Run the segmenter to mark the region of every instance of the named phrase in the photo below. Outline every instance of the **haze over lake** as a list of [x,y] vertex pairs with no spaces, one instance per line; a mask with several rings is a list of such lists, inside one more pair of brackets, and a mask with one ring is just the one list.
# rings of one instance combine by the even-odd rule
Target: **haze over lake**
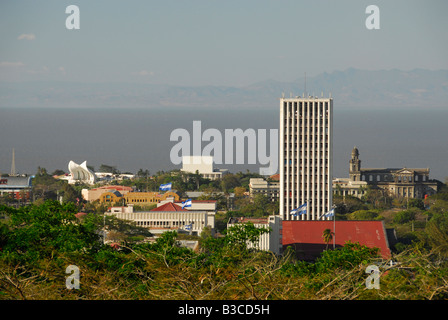
[[[170,150],[177,143],[170,140],[170,133],[177,128],[186,128],[191,134],[194,120],[201,120],[202,131],[208,128],[216,128],[224,135],[224,129],[279,129],[279,108],[274,106],[270,109],[238,108],[230,112],[225,108],[179,108],[123,109],[11,108],[0,108],[0,173],[9,173],[11,169],[12,148],[15,148],[15,160],[16,170],[20,173],[35,174],[39,165],[51,172],[58,168],[68,172],[67,165],[70,160],[80,163],[86,160],[88,164],[97,170],[101,164],[113,165],[123,172],[137,172],[140,168],[149,169],[153,174],[157,171],[181,168],[170,163]],[[370,109],[343,108],[335,105],[334,114],[334,177],[348,177],[348,162],[352,148],[358,146],[363,168],[403,168],[431,168],[430,177],[444,181],[448,174],[446,158],[448,160],[448,110],[439,109],[411,108]],[[246,171],[258,172],[260,165],[235,165],[215,165],[220,168],[228,168],[231,172]],[[209,143],[203,141],[202,148]]]

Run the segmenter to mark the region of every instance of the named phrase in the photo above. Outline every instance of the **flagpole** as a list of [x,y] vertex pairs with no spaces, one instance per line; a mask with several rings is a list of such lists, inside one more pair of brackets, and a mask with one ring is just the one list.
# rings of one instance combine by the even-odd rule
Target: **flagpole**
[[[336,235],[335,230],[335,212],[333,212],[333,223],[334,221],[333,226],[333,249],[335,249],[335,233]],[[334,211],[334,208],[333,209]]]

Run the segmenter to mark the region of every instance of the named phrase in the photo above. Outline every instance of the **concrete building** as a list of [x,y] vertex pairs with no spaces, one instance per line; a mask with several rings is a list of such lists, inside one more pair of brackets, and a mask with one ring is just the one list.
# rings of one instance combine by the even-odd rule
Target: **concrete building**
[[[227,207],[230,211],[235,209],[235,194],[233,193],[215,192],[213,192],[213,195],[217,195],[216,196],[225,198]],[[186,191],[185,194],[187,199],[196,199],[200,197],[207,196],[209,195],[209,193],[200,191]]]
[[[355,185],[364,188],[366,185],[386,191],[391,197],[416,198],[422,199],[427,195],[434,195],[442,184],[440,181],[429,178],[430,168],[361,168],[361,161],[359,157],[359,149],[355,147],[353,148],[349,162],[349,178],[346,184],[352,184],[352,194],[356,196]],[[363,192],[357,192],[358,196]]]
[[98,199],[102,203],[107,203],[111,204],[116,203],[121,201],[124,204],[129,204],[140,205],[140,206],[156,204],[166,200],[178,201],[180,198],[178,193],[173,190],[165,192],[161,194],[157,192],[125,192],[125,194],[121,194],[121,192],[114,189],[101,194]]
[[134,212],[133,206],[121,207],[112,207],[109,211],[104,214],[109,215],[115,215],[117,218],[125,220],[134,221],[136,225],[149,229],[152,234],[157,235],[167,231],[176,231],[196,235],[200,235],[205,227],[209,227],[214,231],[214,220],[209,220],[206,211],[192,211],[184,209],[182,207],[170,202],[168,202],[161,206],[148,211],[140,212]]
[[280,254],[282,249],[282,242],[281,238],[282,228],[282,222],[281,218],[277,215],[272,215],[268,217],[257,218],[247,217],[234,217],[230,218],[227,224],[228,229],[235,225],[242,224],[250,222],[254,224],[255,227],[260,228],[269,228],[272,230],[268,233],[265,233],[261,235],[257,244],[248,243],[248,248],[256,248],[260,250],[270,251],[276,254]]
[[279,188],[280,186],[279,175],[273,175],[269,179],[259,178],[251,178],[249,182],[249,193],[251,198],[258,194],[264,195],[270,199],[273,202],[279,199]]
[[349,178],[334,178],[333,181],[333,194],[338,195],[347,196],[351,196],[355,197],[360,198],[365,195],[367,191],[368,185],[366,181],[353,181]]
[[213,165],[213,157],[209,156],[183,156],[182,161],[183,166],[181,171],[191,173],[196,173],[197,170],[201,176],[208,179],[213,180],[221,179],[223,175],[227,173],[228,169],[215,169]]
[[173,190],[162,193],[154,192],[130,192],[125,195],[124,196],[126,204],[146,205],[157,204],[167,200],[171,200],[178,201],[180,198],[179,194],[176,191]]
[[[207,218],[208,224],[214,228],[215,224],[215,218],[217,210],[217,201],[215,200],[192,200],[192,204],[191,207],[185,207],[184,209],[191,211],[199,211],[204,212],[207,214]],[[182,207],[182,201],[175,201],[174,203]],[[212,230],[212,235],[214,234],[214,230]],[[170,201],[172,200],[168,200],[166,201]]]
[[12,176],[0,177],[0,197],[8,193],[13,199],[17,200],[30,201],[31,195],[32,184],[32,180],[33,176],[20,176],[14,175],[16,176]]
[[[319,98],[313,97],[303,98],[297,97],[295,98],[280,98],[280,105],[280,190],[280,216],[285,220],[315,220],[332,208],[332,155],[333,141],[332,137],[333,125],[333,100],[329,98]],[[307,202],[307,214],[292,216],[290,212]]]
[[114,191],[118,191],[122,195],[124,195],[128,193],[133,191],[132,187],[125,186],[111,185],[109,186],[104,186],[92,189],[82,189],[81,193],[84,199],[85,200],[91,202],[89,201],[94,201],[99,200],[100,196],[104,193]]
[[106,192],[105,192],[100,195],[99,199],[98,199],[100,203],[108,204],[110,205],[121,202],[121,204],[124,204],[123,200],[123,196],[119,191],[115,190],[111,190]]
[[[208,224],[214,228],[215,224],[215,217],[217,210],[217,200],[191,200],[191,206],[184,207],[185,210],[199,212],[203,212],[207,214],[207,218]],[[173,203],[182,208],[182,201],[178,199],[171,198],[164,200],[157,204],[157,208],[163,206],[167,203]],[[212,235],[214,232],[212,229]]]

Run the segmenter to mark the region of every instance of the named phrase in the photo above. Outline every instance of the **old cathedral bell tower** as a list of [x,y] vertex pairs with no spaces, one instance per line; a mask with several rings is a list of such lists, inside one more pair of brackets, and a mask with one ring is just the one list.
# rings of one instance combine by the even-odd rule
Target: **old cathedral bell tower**
[[350,179],[353,181],[361,181],[361,161],[359,158],[359,153],[358,148],[354,147],[351,154],[351,158],[349,162],[350,165],[349,170]]

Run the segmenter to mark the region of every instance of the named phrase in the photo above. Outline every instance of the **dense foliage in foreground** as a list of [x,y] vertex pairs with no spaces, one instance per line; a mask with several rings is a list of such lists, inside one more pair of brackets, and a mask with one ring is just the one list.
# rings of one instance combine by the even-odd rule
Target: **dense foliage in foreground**
[[[270,253],[250,249],[246,246],[247,240],[256,238],[261,232],[250,225],[234,230],[221,238],[205,237],[201,239],[201,250],[195,251],[179,246],[174,232],[167,232],[153,243],[128,243],[119,250],[102,244],[98,231],[102,228],[103,219],[100,215],[90,214],[80,219],[75,217],[76,209],[74,205],[48,201],[38,206],[33,205],[16,209],[9,207],[0,207],[0,213],[5,217],[0,224],[0,299],[221,299],[448,299],[448,264],[441,252],[420,246],[412,246],[393,258],[393,264],[378,257],[378,250],[348,242],[342,249],[324,251],[319,259],[313,263],[296,260],[289,249],[282,256],[278,258]],[[380,289],[366,289],[366,266],[376,264],[380,271]],[[66,289],[66,267],[74,264],[80,269],[80,289]]]

